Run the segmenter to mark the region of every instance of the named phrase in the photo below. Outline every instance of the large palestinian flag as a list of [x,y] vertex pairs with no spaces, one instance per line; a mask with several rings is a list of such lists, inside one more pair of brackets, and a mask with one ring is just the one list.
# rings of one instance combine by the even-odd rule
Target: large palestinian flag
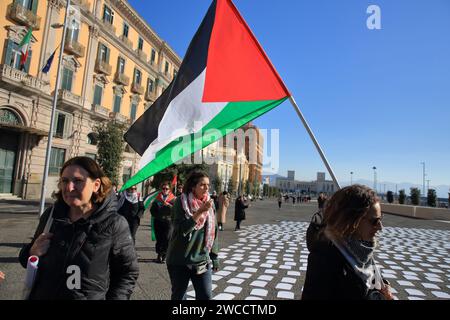
[[[149,109],[132,125],[125,135],[125,140],[134,150],[142,156],[140,163],[140,171],[125,183],[123,189],[136,184],[164,169],[172,164],[218,140],[227,134],[276,107],[290,96],[289,92],[267,56],[231,0],[214,0],[201,24],[190,45],[176,77],[168,87]],[[208,134],[211,129],[216,129],[213,134]]]

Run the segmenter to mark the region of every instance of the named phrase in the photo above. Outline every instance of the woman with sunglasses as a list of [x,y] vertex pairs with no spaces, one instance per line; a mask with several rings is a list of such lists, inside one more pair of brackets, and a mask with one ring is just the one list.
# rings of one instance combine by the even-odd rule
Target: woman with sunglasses
[[154,231],[156,239],[156,243],[155,248],[157,255],[156,261],[159,263],[165,263],[168,244],[171,232],[171,210],[173,206],[174,202],[176,198],[171,191],[170,183],[166,181],[161,184],[161,190],[153,202],[150,210],[151,214],[154,219]]
[[314,244],[308,257],[308,263],[305,282],[302,296],[303,300],[319,299],[324,300],[393,300],[388,282],[382,278],[380,270],[374,259],[374,252],[377,245],[377,233],[382,230],[382,216],[379,198],[373,190],[365,186],[359,185],[353,185],[337,191],[326,203],[323,214],[324,220],[324,227],[319,235],[319,240]]
[[118,215],[116,210],[117,202],[110,180],[106,177],[97,163],[89,157],[75,157],[65,162],[60,171],[60,177],[54,205],[46,210],[41,217],[33,240],[22,248],[19,258],[21,265],[26,268],[29,256],[39,256],[38,270],[29,298],[33,300],[48,300],[71,299],[90,300],[117,299],[126,300],[130,298],[138,277],[138,266],[136,253],[127,222],[124,217]]

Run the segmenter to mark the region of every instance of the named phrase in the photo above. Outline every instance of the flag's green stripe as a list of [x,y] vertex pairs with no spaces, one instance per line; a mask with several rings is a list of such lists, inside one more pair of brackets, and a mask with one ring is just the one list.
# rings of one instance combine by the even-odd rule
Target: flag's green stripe
[[[277,100],[242,102],[234,102],[230,103],[202,129],[202,133],[188,135],[173,141],[163,148],[156,154],[155,159],[146,165],[129,180],[124,185],[121,190],[126,189],[141,182],[178,161],[205,147],[221,138],[232,130],[238,129],[245,124],[269,111],[285,101],[287,97]],[[208,136],[204,133],[210,129],[216,129],[218,133],[214,136]]]
[[144,208],[147,209],[148,207],[154,199],[155,199],[159,192],[158,191],[156,192],[152,195],[148,197],[148,200],[147,198],[144,204]]
[[25,36],[22,40],[20,44],[19,45],[20,48],[24,46],[24,45],[29,43],[31,39],[32,33],[32,29],[30,28]]

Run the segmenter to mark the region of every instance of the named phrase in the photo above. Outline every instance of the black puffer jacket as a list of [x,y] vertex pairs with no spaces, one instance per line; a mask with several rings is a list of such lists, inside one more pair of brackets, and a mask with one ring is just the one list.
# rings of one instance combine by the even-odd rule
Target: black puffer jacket
[[[129,299],[132,293],[138,277],[138,270],[137,257],[127,221],[116,212],[116,197],[111,194],[87,220],[81,219],[72,224],[69,219],[69,207],[64,203],[56,202],[53,214],[54,220],[50,230],[53,235],[49,248],[46,254],[40,258],[35,284],[29,298],[34,299],[90,299],[94,300],[111,299]],[[37,237],[42,233],[51,211],[49,207],[44,213],[41,218],[32,242],[22,248],[19,257],[22,266],[26,267],[30,249]],[[68,279],[74,272],[67,274],[67,268],[72,265],[79,266],[81,273],[81,289],[69,289],[66,283]]]

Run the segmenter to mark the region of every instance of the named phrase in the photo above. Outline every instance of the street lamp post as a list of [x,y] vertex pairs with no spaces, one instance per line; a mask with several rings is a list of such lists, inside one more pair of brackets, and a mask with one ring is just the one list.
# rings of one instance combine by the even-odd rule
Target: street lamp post
[[425,196],[425,175],[426,177],[425,168],[425,162],[421,162],[421,163],[423,167],[423,193]]
[[353,177],[352,179],[353,175],[354,172],[352,172],[354,171],[350,172],[351,176],[351,181],[350,185],[354,184],[353,183]]
[[67,21],[70,3],[70,0],[67,0],[65,16],[64,21],[62,38],[61,40],[57,74],[55,88],[53,96],[52,113],[51,111],[50,126],[48,136],[47,146],[46,151],[44,171],[41,190],[40,208],[39,213],[41,215],[43,214],[45,207],[45,199],[47,179],[48,175],[51,150],[53,134],[54,122],[55,112],[56,114],[57,99],[59,88],[60,81],[61,67],[65,42],[65,38],[67,27]]
[[372,169],[374,170],[374,186],[373,190],[374,189],[376,193],[378,193],[377,190],[377,178],[376,169],[377,169],[374,165]]

